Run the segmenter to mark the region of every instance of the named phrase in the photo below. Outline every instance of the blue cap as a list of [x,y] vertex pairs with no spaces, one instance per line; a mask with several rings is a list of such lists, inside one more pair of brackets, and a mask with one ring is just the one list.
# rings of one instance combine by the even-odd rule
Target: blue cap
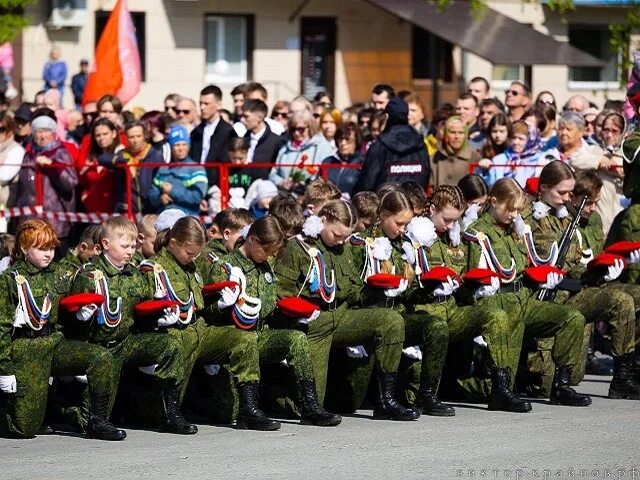
[[190,138],[189,134],[187,130],[184,126],[180,125],[175,125],[171,127],[168,138],[168,141],[171,147],[180,142],[186,142],[190,147]]

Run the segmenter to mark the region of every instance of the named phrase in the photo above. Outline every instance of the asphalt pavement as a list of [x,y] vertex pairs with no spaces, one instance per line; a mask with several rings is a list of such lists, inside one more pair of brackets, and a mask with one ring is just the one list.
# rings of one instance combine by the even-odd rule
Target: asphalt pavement
[[422,417],[416,422],[372,421],[368,410],[344,418],[339,428],[325,428],[300,425],[296,422],[285,420],[281,430],[276,432],[239,431],[225,426],[200,425],[198,435],[186,437],[141,430],[128,430],[128,438],[122,442],[102,442],[71,435],[42,436],[32,440],[0,440],[0,480],[57,479],[62,480],[164,478],[199,479],[420,479],[491,478],[529,479],[535,478],[640,479],[640,401],[610,400],[606,398],[609,378],[589,376],[576,390],[593,395],[593,406],[584,408],[553,406],[542,400],[534,400],[533,411],[524,415],[488,411],[484,405],[455,404],[457,412],[454,418]]

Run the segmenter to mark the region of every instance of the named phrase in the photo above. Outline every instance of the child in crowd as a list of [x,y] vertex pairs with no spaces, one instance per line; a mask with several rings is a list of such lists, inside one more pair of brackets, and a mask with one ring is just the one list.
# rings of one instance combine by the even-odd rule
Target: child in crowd
[[291,194],[287,192],[280,192],[277,196],[272,199],[269,207],[270,215],[275,217],[278,221],[287,239],[291,238],[301,233],[304,220],[303,208],[295,197]]
[[101,225],[95,224],[86,227],[81,233],[76,247],[69,249],[65,255],[58,264],[58,267],[62,273],[70,278],[85,264],[92,261],[94,257],[100,254],[100,249],[99,244],[96,240],[101,229]]
[[380,197],[374,192],[365,191],[357,193],[353,198],[352,203],[357,211],[358,221],[354,231],[357,233],[363,231],[370,227],[376,221],[380,201]]
[[318,178],[310,183],[307,187],[304,196],[306,211],[306,215],[312,215],[317,214],[320,210],[328,201],[340,199],[342,194],[335,184],[322,178]]
[[10,264],[11,259],[10,256],[11,252],[13,249],[15,241],[14,235],[6,233],[2,233],[0,236],[0,273],[7,269]]
[[134,266],[138,266],[143,260],[151,257],[154,253],[154,245],[157,233],[155,227],[158,217],[156,214],[146,214],[138,223],[138,234],[136,246],[136,251],[131,259]]

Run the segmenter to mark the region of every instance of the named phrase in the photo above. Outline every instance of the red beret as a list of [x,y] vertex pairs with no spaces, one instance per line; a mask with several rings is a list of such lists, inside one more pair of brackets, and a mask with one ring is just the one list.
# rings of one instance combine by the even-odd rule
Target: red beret
[[404,278],[403,276],[399,275],[384,273],[377,274],[371,275],[366,279],[367,284],[372,287],[381,288],[398,288],[401,282]]
[[320,310],[318,306],[299,297],[289,297],[278,300],[276,305],[281,312],[289,317],[298,318],[309,318],[316,310]]
[[541,266],[529,267],[525,269],[525,274],[528,278],[534,282],[539,283],[545,283],[547,279],[548,273],[556,273],[564,276],[565,272],[559,268],[554,266],[549,266],[543,265]]
[[534,197],[538,195],[539,191],[539,177],[531,177],[526,180],[525,187],[525,192]]
[[175,301],[165,300],[149,300],[138,304],[134,306],[135,313],[138,317],[142,317],[163,314],[164,309],[173,307],[179,304]]
[[495,272],[489,269],[483,268],[475,268],[466,272],[464,276],[464,280],[468,282],[474,282],[485,285],[490,285],[493,277],[499,278],[499,275]]
[[592,260],[588,263],[587,268],[590,272],[598,269],[613,266],[616,260],[622,260],[624,267],[626,267],[626,263],[624,257],[617,255],[609,253],[603,253],[598,255]]
[[62,298],[59,303],[60,308],[71,313],[75,313],[81,308],[88,305],[93,304],[100,306],[104,301],[104,296],[99,294],[91,293],[79,293]]
[[615,243],[611,245],[605,249],[605,253],[610,254],[626,257],[630,255],[630,253],[640,248],[640,242],[628,241],[624,240]]
[[234,289],[240,285],[236,282],[230,281],[223,281],[205,285],[202,289],[202,294],[205,296],[219,293],[225,288],[229,288]]
[[438,266],[430,268],[430,270],[421,274],[420,279],[423,281],[430,281],[445,282],[447,281],[447,277],[451,277],[453,279],[459,278],[455,271],[454,271],[448,267],[442,266]]

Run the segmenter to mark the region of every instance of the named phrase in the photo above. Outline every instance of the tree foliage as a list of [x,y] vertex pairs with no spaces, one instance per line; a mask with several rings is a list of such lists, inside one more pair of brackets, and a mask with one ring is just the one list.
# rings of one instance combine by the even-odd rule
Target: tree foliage
[[29,24],[29,19],[23,14],[23,7],[35,2],[35,0],[0,0],[0,44],[14,40],[17,35]]

